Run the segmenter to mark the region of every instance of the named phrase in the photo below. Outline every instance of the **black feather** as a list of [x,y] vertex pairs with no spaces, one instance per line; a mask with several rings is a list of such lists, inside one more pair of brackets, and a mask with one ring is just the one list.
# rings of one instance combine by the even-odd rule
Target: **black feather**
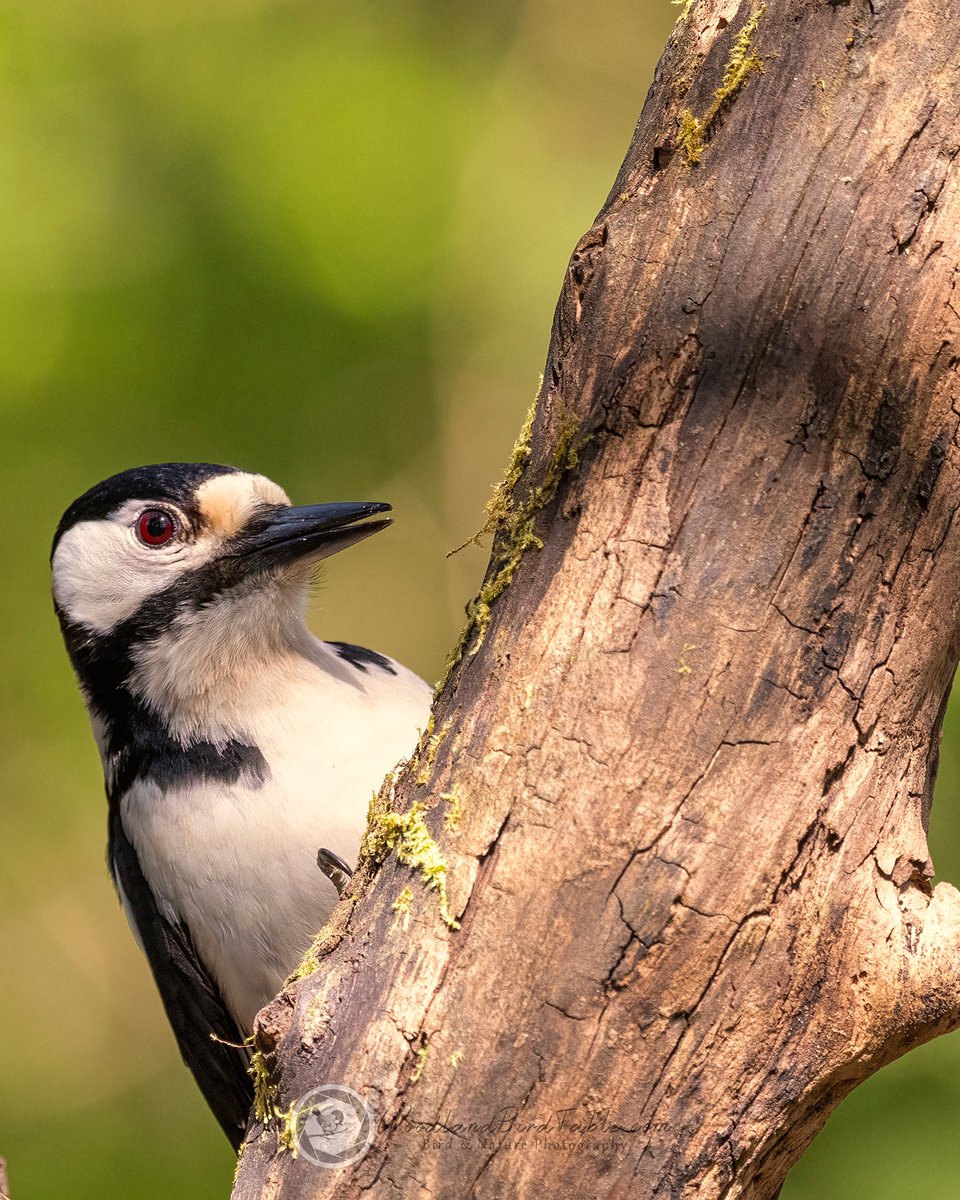
[[396,670],[389,658],[375,651],[349,643],[332,641],[327,644],[333,647],[338,657],[361,671],[366,672],[369,664],[393,675],[397,674]]
[[131,909],[137,930],[183,1058],[206,1100],[235,1149],[242,1143],[253,1099],[252,1081],[247,1070],[249,1059],[247,1051],[239,1046],[244,1040],[219,991],[198,958],[187,929],[181,922],[169,919],[161,912],[154,894],[145,879],[135,850],[124,832],[117,804],[110,805],[108,860],[113,877]]

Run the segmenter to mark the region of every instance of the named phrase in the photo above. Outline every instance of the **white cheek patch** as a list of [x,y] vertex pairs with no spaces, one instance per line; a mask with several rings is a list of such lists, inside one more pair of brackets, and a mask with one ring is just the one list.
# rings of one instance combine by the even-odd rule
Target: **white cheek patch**
[[284,490],[263,475],[240,472],[211,477],[197,489],[196,500],[205,528],[220,538],[228,539],[241,530],[261,506],[289,505],[290,501]]
[[142,546],[133,532],[133,525],[139,513],[152,502],[148,500],[130,500],[108,519],[81,522],[69,529],[59,541],[52,562],[54,599],[69,619],[97,633],[106,633],[135,613],[145,600],[174,583],[179,576],[212,557],[214,546],[173,540],[168,546],[153,548]]
[[238,472],[212,477],[199,487],[196,497],[201,516],[201,527],[190,541],[176,538],[159,547],[145,547],[134,534],[134,524],[144,508],[167,505],[147,497],[128,501],[106,519],[80,522],[62,535],[53,558],[53,595],[68,619],[98,634],[108,633],[119,623],[133,616],[146,600],[171,586],[181,575],[214,559],[225,541],[236,534],[263,505],[289,505],[289,498],[280,487],[262,475]]
[[62,536],[53,559],[53,592],[55,600],[70,620],[99,633],[106,633],[121,621],[133,615],[150,594],[158,590],[159,576],[166,576],[166,572],[150,571],[147,563],[139,563],[122,529],[107,521],[79,523]]

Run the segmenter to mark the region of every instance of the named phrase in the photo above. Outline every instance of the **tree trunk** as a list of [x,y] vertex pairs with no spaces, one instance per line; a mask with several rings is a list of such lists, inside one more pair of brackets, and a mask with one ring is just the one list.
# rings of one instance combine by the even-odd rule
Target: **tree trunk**
[[[960,197],[960,3],[699,0],[678,22],[611,198],[574,253],[559,303],[535,423],[493,505],[497,531],[489,572],[465,633],[464,653],[436,703],[434,731],[385,797],[402,817],[380,811],[367,842],[368,862],[316,951],[317,969],[263,1011],[258,1037],[264,1121],[252,1123],[235,1197],[772,1197],[836,1103],[880,1065],[960,1022],[960,895],[946,883],[933,888],[925,834],[943,708],[958,655],[960,400]],[[378,1114],[375,1144],[357,1165],[324,1171],[290,1151],[289,1105],[319,1081],[345,1084],[367,1098]]]

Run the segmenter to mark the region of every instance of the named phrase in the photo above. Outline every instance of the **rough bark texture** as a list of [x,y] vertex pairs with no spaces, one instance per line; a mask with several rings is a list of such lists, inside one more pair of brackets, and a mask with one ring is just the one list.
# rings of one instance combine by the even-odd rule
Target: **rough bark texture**
[[[560,302],[531,444],[501,526],[485,588],[493,619],[478,653],[466,655],[436,705],[436,738],[397,782],[393,805],[428,804],[427,823],[448,862],[449,906],[462,928],[443,924],[438,895],[391,855],[361,899],[342,904],[316,971],[264,1011],[260,1033],[282,1109],[318,1081],[344,1082],[373,1101],[381,1120],[374,1147],[360,1164],[322,1171],[278,1146],[278,1121],[251,1127],[235,1197],[771,1197],[840,1098],[883,1063],[960,1022],[960,896],[946,883],[932,889],[925,832],[943,706],[958,655],[960,346],[960,3],[769,0],[747,38],[736,36],[759,10],[735,0],[701,0],[677,25],[610,200],[573,255]],[[392,908],[405,887],[414,893],[407,917]]]

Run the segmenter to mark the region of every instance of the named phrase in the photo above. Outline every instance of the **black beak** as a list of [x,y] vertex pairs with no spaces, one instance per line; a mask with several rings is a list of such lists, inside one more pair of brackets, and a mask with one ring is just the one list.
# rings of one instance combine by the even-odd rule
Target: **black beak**
[[265,520],[245,530],[234,543],[233,554],[249,561],[251,566],[266,568],[278,567],[298,562],[318,561],[346,548],[387,527],[391,522],[390,518],[365,522],[368,517],[391,510],[391,506],[385,503],[369,502],[310,505],[274,509]]

